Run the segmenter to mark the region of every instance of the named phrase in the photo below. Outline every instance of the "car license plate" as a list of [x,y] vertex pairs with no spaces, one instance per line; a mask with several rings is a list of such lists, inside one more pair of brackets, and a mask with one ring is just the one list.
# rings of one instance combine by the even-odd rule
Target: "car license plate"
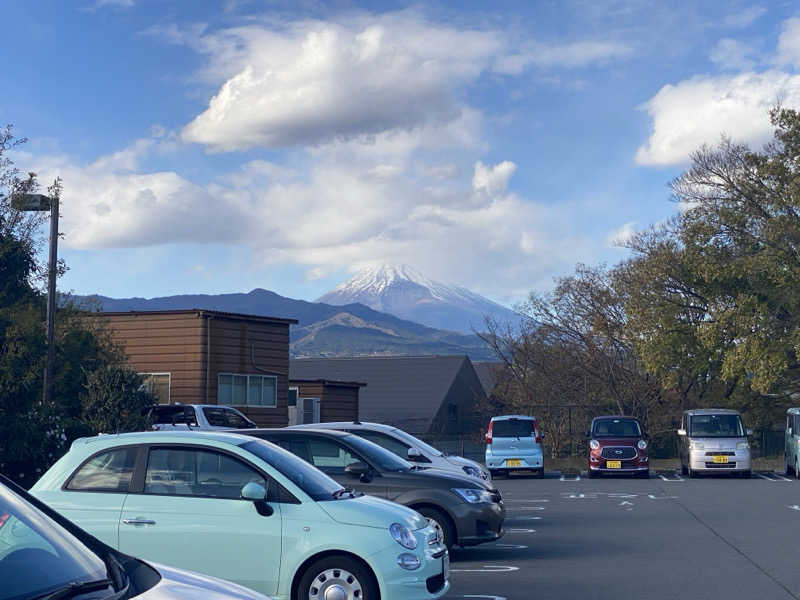
[[522,465],[522,460],[520,459],[507,459],[506,463],[508,467],[521,467]]
[[443,558],[443,577],[446,582],[449,578],[450,564],[449,555],[450,554],[446,553],[445,554]]
[[716,464],[727,464],[728,462],[728,456],[724,455],[717,455],[713,456],[713,463]]
[[613,469],[620,469],[622,465],[621,466],[621,461],[606,461],[606,468]]

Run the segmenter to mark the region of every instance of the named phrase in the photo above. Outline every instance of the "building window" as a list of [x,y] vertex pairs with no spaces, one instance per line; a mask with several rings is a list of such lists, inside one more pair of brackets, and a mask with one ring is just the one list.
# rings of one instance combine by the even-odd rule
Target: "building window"
[[218,392],[217,403],[221,405],[277,407],[277,380],[275,376],[230,374],[218,374]]
[[170,373],[139,373],[143,380],[142,388],[154,396],[157,400],[158,404],[170,404],[170,389],[171,377]]
[[456,404],[449,404],[448,407],[448,419],[452,421],[454,421],[458,419],[458,405]]
[[295,407],[297,404],[299,388],[295,387],[290,387],[288,391],[288,407]]

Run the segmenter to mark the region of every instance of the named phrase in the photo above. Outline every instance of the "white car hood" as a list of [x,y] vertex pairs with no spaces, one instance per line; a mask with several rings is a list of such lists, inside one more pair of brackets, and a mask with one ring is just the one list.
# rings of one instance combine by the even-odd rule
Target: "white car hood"
[[464,466],[469,466],[473,467],[477,469],[481,472],[485,472],[484,466],[475,461],[458,456],[452,455],[448,455],[444,458],[450,463],[456,465],[460,470]]
[[150,563],[160,574],[162,578],[157,584],[134,598],[144,600],[196,600],[201,598],[205,600],[270,600],[266,596],[237,584],[201,574],[186,571],[159,564]]

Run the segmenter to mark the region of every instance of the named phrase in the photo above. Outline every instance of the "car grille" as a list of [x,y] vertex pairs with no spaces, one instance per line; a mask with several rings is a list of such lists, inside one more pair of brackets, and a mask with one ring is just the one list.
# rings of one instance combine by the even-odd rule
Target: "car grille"
[[735,452],[731,451],[707,451],[704,456],[735,456]]
[[445,584],[444,575],[445,574],[441,573],[432,577],[431,577],[426,580],[426,586],[429,593],[435,593],[441,590]]
[[606,459],[615,460],[620,460],[631,459],[635,457],[637,453],[635,448],[630,446],[623,447],[605,447],[602,449],[601,456]]
[[714,463],[706,462],[704,466],[708,469],[731,469],[736,467],[737,462],[719,463]]

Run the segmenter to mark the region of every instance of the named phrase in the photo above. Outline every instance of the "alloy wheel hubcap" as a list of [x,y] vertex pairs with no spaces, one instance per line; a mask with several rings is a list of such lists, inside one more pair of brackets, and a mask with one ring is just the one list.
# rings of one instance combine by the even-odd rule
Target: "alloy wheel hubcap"
[[363,593],[360,583],[354,575],[347,571],[342,569],[327,569],[316,576],[311,583],[308,595],[309,600],[357,600],[363,598]]

